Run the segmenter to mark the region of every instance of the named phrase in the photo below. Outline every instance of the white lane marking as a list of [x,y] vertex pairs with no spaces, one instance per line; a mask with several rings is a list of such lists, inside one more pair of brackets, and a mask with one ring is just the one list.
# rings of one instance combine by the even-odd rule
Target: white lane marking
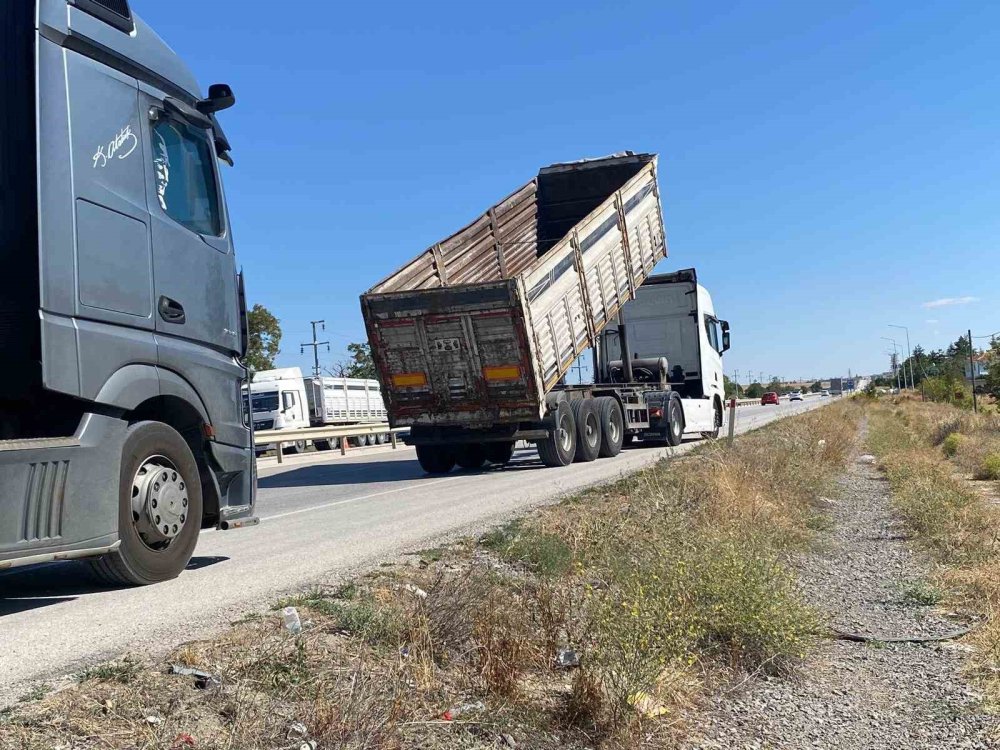
[[312,512],[342,505],[415,489],[419,489],[463,478],[462,474],[430,482],[422,482],[418,485],[402,487],[353,498],[346,499],[300,509],[261,518],[261,522],[279,519],[304,513]]

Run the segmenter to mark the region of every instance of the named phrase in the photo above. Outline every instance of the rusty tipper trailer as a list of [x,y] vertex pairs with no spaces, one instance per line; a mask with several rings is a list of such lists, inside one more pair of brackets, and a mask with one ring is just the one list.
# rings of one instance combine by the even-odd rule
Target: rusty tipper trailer
[[[608,455],[618,452],[624,433],[649,426],[649,415],[640,393],[649,385],[630,391],[631,367],[623,385],[573,390],[559,384],[577,357],[598,343],[602,331],[617,320],[617,314],[667,253],[654,154],[626,154],[553,165],[456,233],[429,248],[362,296],[363,313],[393,427],[409,426],[423,467],[432,472],[448,471],[453,465],[476,466],[488,460],[504,464],[518,438],[537,442],[542,460],[553,466],[597,457],[587,455],[588,425],[605,420],[595,435],[612,440]],[[669,389],[658,370],[653,376],[663,391]]]

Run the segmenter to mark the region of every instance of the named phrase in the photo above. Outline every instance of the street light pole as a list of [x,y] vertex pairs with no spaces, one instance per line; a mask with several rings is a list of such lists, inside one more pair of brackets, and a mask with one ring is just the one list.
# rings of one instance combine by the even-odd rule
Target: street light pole
[[[911,389],[915,388],[915,381],[913,371],[912,351],[910,347],[910,343],[908,327],[900,325],[888,324],[891,327],[903,329],[906,333],[907,353],[907,359],[909,364],[910,380],[910,387]],[[904,369],[904,379],[905,377],[905,367]]]

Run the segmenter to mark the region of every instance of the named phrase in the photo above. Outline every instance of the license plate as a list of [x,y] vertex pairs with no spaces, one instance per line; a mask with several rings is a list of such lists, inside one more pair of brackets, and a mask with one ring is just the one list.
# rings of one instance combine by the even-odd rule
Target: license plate
[[455,338],[434,339],[435,352],[456,352],[461,350],[460,339]]

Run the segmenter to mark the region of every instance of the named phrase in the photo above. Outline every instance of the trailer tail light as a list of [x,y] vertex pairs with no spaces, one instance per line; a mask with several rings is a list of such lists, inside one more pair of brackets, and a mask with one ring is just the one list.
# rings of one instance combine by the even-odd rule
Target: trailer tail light
[[425,387],[427,384],[427,378],[425,373],[419,372],[397,374],[392,376],[393,385],[400,388],[406,388]]
[[663,417],[663,409],[659,407],[652,407],[650,410],[650,417],[658,419]]
[[521,368],[517,365],[506,365],[504,366],[489,366],[483,368],[483,374],[486,381],[491,382],[521,380]]

